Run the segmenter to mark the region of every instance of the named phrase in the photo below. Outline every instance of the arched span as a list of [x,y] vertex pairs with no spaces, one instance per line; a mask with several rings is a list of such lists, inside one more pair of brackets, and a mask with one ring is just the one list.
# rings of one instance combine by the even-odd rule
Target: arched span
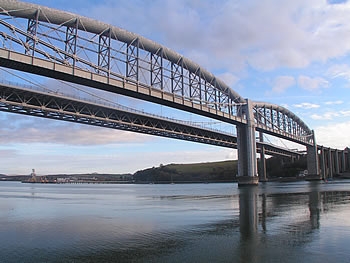
[[[74,29],[85,31],[98,35],[102,38],[111,39],[123,42],[129,46],[135,46],[152,54],[156,54],[166,60],[188,70],[190,74],[194,74],[198,77],[222,92],[229,95],[230,99],[235,103],[243,103],[244,101],[242,97],[228,86],[222,81],[214,76],[213,74],[202,68],[197,64],[164,46],[138,35],[117,27],[95,20],[67,12],[46,7],[28,3],[6,0],[2,0],[0,6],[2,14],[6,14],[10,16],[19,17],[29,19],[36,19],[43,22],[53,24],[70,28],[71,38],[75,37]],[[69,57],[70,56],[77,55],[76,54],[65,54]],[[64,40],[68,42],[69,38]]]
[[[238,125],[246,125],[246,119],[239,114],[242,105],[247,103],[242,97],[214,75],[190,60],[163,46],[141,36],[107,24],[71,13],[37,5],[16,1],[0,0],[0,66],[8,67],[41,75],[60,79],[138,98],[184,110]],[[274,105],[255,103],[254,111],[258,130],[301,142],[307,142],[310,135],[310,129],[296,116],[280,106]],[[12,19],[17,21],[11,24]]]
[[276,134],[280,134],[280,136],[293,140],[297,142],[304,142],[306,145],[313,144],[313,131],[296,115],[294,113],[283,107],[278,105],[264,102],[252,102],[255,121],[257,126],[257,130],[261,130],[267,133]]

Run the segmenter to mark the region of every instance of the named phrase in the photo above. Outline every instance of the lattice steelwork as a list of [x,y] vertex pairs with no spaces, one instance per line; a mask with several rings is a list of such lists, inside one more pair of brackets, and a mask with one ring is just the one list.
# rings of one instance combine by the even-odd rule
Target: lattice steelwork
[[[71,64],[74,68],[76,64],[76,55],[77,49],[76,51],[77,44],[78,22],[76,21],[74,26],[67,26],[66,29],[65,51],[64,59],[65,58],[67,64]],[[67,55],[70,54],[71,54],[71,56]]]
[[181,57],[178,63],[171,63],[171,84],[172,82],[171,88],[172,86],[171,90],[173,94],[180,95],[182,98],[184,95],[184,88],[183,90],[184,82],[184,70],[182,60],[182,58]]
[[61,94],[52,94],[41,91],[35,91],[31,89],[15,86],[2,84],[0,91],[0,111],[4,111],[41,117],[55,119],[111,128],[155,135],[160,136],[203,143],[232,148],[237,148],[236,139],[235,135],[222,133],[204,128],[195,126],[189,123],[172,120],[143,113],[124,107],[113,107],[84,101],[67,97]]
[[[193,62],[171,50],[150,40],[116,27],[81,16],[45,7],[17,1],[0,0],[0,66],[12,68],[49,77],[55,78],[129,96],[184,110],[237,125],[247,125],[244,116],[239,114],[242,105],[247,103],[241,96],[212,74]],[[262,107],[256,106],[257,129],[279,135],[306,144],[311,144],[308,136],[312,133],[303,122],[293,114],[286,110],[281,111],[277,108]]]
[[127,68],[126,70],[127,74],[126,77],[136,81],[140,80],[139,79],[139,43],[138,39],[135,39],[133,42],[127,45],[126,67]]
[[265,132],[272,134],[278,134],[282,137],[288,138],[293,140],[297,142],[302,142],[306,144],[312,144],[314,139],[312,135],[312,132],[302,120],[291,112],[284,108],[280,106],[267,103],[258,103],[256,102],[253,109],[254,113],[254,117],[257,125],[257,130],[261,129]]
[[[35,19],[28,19],[28,24],[27,31],[29,35],[31,35],[36,36],[38,25],[38,19],[39,10],[36,12]],[[26,39],[25,46],[25,50],[26,54],[35,56],[34,55],[34,53],[37,41],[33,38],[27,36]]]
[[[30,55],[57,63],[68,64],[75,68],[86,70],[113,78],[134,82],[178,96],[184,101],[188,101],[226,113],[230,116],[236,116],[238,104],[243,102],[241,97],[213,75],[187,59],[160,45],[136,35],[106,24],[60,11],[25,3],[17,2],[0,1],[0,14],[4,15],[0,21],[1,27],[2,47],[17,52],[25,52]],[[20,26],[27,21],[27,27]]]
[[159,49],[154,55],[152,52],[151,57],[151,69],[150,74],[151,72],[151,86],[159,89],[163,89],[163,49]]
[[111,41],[111,30],[106,30],[108,31],[104,34],[101,34],[99,37],[99,41],[98,60],[98,66],[99,70],[101,68],[105,70],[97,71],[102,74],[109,75],[110,67],[111,62],[110,64],[111,57],[110,53]]

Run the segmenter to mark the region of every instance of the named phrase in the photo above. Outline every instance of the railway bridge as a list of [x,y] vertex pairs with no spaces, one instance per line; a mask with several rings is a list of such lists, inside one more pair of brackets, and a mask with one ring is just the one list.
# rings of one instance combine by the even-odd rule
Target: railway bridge
[[[164,46],[138,35],[108,24],[78,15],[46,7],[18,1],[0,0],[0,66],[69,82],[112,93],[123,95],[196,114],[230,124],[236,127],[237,133],[236,140],[231,136],[219,135],[227,140],[223,146],[231,146],[238,149],[238,176],[239,184],[258,184],[257,152],[259,151],[263,161],[266,151],[275,151],[277,147],[268,146],[261,141],[257,142],[257,134],[267,134],[300,144],[306,148],[308,176],[311,179],[319,179],[337,172],[344,171],[349,168],[349,154],[347,150],[330,149],[317,145],[314,132],[296,115],[284,107],[266,102],[257,102],[242,97],[214,75],[197,64]],[[61,98],[60,102],[65,101],[70,107],[57,104],[52,110],[48,107],[50,99],[57,98],[53,94],[37,95],[32,91],[21,92],[12,85],[1,85],[1,110],[44,117],[53,116],[50,112],[62,113],[59,120],[71,115],[70,121],[79,121],[82,107],[77,101]],[[134,126],[135,122],[129,122],[134,125],[132,131],[141,132],[147,131],[159,136],[175,137],[175,130],[166,130],[155,127],[146,130],[145,125]],[[199,127],[187,126],[177,138],[198,140],[203,143],[214,143],[207,135],[199,139],[198,135],[190,137],[191,132]],[[95,113],[89,116],[88,124],[104,123],[103,127],[111,127],[110,114],[99,116]],[[16,100],[8,94],[27,94],[23,97],[17,96]],[[117,125],[113,128],[124,129],[131,126]],[[34,98],[46,98],[30,105]],[[152,116],[142,116],[147,120],[152,123]],[[170,124],[167,120],[162,120],[162,124]],[[135,113],[138,118],[143,114]],[[290,155],[300,154],[296,152]]]

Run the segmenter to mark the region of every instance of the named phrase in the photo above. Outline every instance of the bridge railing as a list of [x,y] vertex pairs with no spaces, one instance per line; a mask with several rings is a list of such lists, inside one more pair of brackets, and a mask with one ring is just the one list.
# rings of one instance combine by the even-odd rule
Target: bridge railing
[[79,96],[73,94],[69,94],[61,91],[54,91],[48,88],[40,86],[31,85],[0,79],[0,85],[2,84],[26,91],[33,91],[48,95],[55,97],[78,101],[85,103],[89,105],[93,105],[100,106],[112,109],[126,111],[124,112],[134,113],[140,116],[146,116],[154,118],[161,120],[169,121],[183,125],[192,126],[192,127],[204,129],[212,132],[216,132],[222,134],[235,137],[237,136],[235,133],[220,129],[216,129],[212,127],[213,122],[199,122],[182,120],[164,116],[152,113],[139,110],[116,103],[101,99],[96,98]]

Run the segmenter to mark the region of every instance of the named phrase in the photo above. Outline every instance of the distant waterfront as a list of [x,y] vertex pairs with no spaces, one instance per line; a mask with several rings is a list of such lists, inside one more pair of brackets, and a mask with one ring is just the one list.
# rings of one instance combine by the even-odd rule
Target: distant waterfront
[[118,184],[114,185],[82,184],[22,184],[18,182],[0,182],[0,262],[207,262],[348,262],[349,257],[348,246],[350,239],[350,180],[327,182],[264,183],[252,188],[238,188],[235,183],[215,184],[169,184],[165,185],[149,184]]
[[[161,165],[158,167],[147,168],[136,172],[132,174],[115,174],[99,173],[77,174],[54,174],[39,176],[33,181],[30,175],[6,176],[0,176],[0,180],[7,180],[31,182],[70,183],[159,183],[184,183],[235,182],[237,173],[237,159],[231,161],[211,162],[187,164],[175,164]],[[287,160],[283,162],[278,158],[273,157],[266,160],[268,176],[269,180],[293,181],[303,179],[299,176],[306,168],[306,161],[302,158],[298,161],[291,163]]]

